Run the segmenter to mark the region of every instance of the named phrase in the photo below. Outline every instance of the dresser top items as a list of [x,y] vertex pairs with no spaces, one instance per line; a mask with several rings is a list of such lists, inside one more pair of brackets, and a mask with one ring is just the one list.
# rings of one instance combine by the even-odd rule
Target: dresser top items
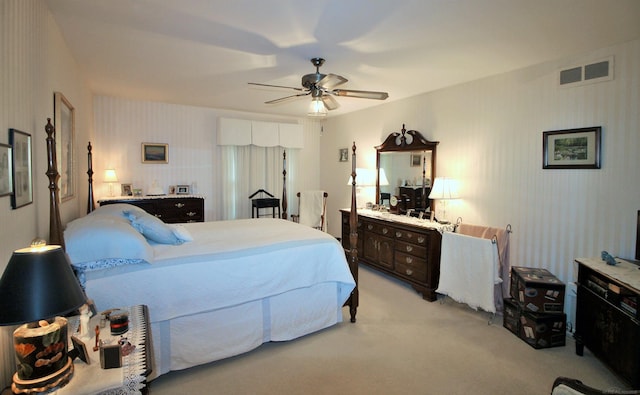
[[609,265],[599,257],[593,257],[589,258],[577,258],[576,262],[599,272],[634,289],[636,292],[640,293],[640,262],[638,261],[625,260],[620,258],[615,259],[617,263],[616,265]]
[[145,200],[168,199],[179,199],[188,198],[205,199],[205,197],[201,195],[192,195],[182,194],[180,195],[155,195],[145,196],[123,196],[105,197],[98,200],[98,203],[106,202],[111,201],[122,201],[129,200],[133,201],[138,200]]
[[[441,224],[437,222],[426,219],[420,219],[416,217],[403,215],[394,214],[384,211],[378,211],[366,209],[358,209],[358,215],[381,220],[397,223],[414,226],[427,229],[434,229],[441,233],[446,232],[453,232],[455,228],[455,224]],[[343,211],[347,212],[351,211],[348,209],[343,209]]]

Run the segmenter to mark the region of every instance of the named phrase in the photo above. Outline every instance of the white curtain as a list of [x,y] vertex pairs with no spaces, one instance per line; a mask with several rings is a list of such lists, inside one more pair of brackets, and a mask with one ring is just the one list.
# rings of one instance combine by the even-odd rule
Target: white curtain
[[[285,147],[263,147],[252,145],[244,146],[221,146],[222,162],[222,220],[233,219],[251,218],[252,212],[250,196],[258,190],[262,189],[267,191],[279,199],[282,206],[283,174],[283,154]],[[287,192],[287,198],[289,205],[288,213],[290,216],[293,199],[297,190],[297,166],[299,149],[286,149]],[[267,195],[255,195],[255,198],[268,197]]]

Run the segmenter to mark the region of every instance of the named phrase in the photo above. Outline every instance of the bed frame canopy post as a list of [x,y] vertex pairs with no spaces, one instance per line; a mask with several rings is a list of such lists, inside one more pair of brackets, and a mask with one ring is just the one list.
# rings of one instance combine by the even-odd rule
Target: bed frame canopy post
[[91,142],[88,142],[87,151],[88,149],[88,169],[87,173],[88,177],[88,195],[87,210],[87,214],[88,214],[95,210],[94,196],[93,187],[93,179],[92,177],[94,173],[92,169],[92,147]]
[[357,228],[357,224],[358,220],[357,215],[356,192],[356,147],[355,142],[353,142],[352,151],[352,169],[351,176],[352,180],[351,203],[349,222],[349,267],[356,284],[351,294],[348,302],[350,311],[351,322],[356,323],[356,318],[357,309],[359,302],[358,279],[358,258],[357,241],[358,237]]
[[66,250],[62,233],[62,227],[59,208],[60,203],[59,194],[58,181],[60,177],[57,167],[55,135],[55,128],[51,123],[51,118],[47,118],[47,123],[45,127],[45,131],[47,135],[46,141],[47,145],[48,167],[46,174],[49,179],[50,211],[49,244],[61,246],[63,250]]
[[286,178],[286,150],[284,150],[283,153],[283,182],[282,203],[282,219],[286,220],[288,216],[287,213],[288,204],[287,199]]

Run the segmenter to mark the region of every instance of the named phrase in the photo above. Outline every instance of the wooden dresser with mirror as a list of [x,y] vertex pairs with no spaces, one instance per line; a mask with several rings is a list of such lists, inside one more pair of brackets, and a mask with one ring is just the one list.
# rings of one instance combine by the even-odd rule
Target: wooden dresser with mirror
[[[434,203],[428,199],[431,183],[435,176],[436,150],[438,143],[426,140],[418,131],[405,129],[404,124],[402,130],[390,134],[380,146],[376,147],[377,157],[376,203],[381,206],[385,206],[381,211],[369,210],[358,210],[358,258],[361,263],[408,283],[427,300],[432,301],[436,300],[440,269],[441,233],[444,229],[451,230],[451,226],[428,221],[430,211],[435,209]],[[348,249],[349,233],[349,210],[342,210],[342,243]],[[386,177],[381,177],[383,170]]]

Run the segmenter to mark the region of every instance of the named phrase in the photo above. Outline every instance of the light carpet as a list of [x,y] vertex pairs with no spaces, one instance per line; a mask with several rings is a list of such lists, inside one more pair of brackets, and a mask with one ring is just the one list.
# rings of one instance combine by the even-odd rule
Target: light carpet
[[502,316],[497,315],[489,325],[490,314],[472,309],[446,298],[431,303],[424,300],[410,286],[365,267],[360,267],[360,304],[356,324],[349,323],[348,308],[343,309],[344,323],[290,342],[268,343],[251,352],[235,357],[182,371],[169,372],[153,381],[150,387],[152,395],[200,394],[482,394],[550,394],[553,381],[558,375],[576,378],[597,389],[629,388],[586,349],[583,357],[576,356],[574,340],[569,336],[565,347],[535,350],[502,326]]

